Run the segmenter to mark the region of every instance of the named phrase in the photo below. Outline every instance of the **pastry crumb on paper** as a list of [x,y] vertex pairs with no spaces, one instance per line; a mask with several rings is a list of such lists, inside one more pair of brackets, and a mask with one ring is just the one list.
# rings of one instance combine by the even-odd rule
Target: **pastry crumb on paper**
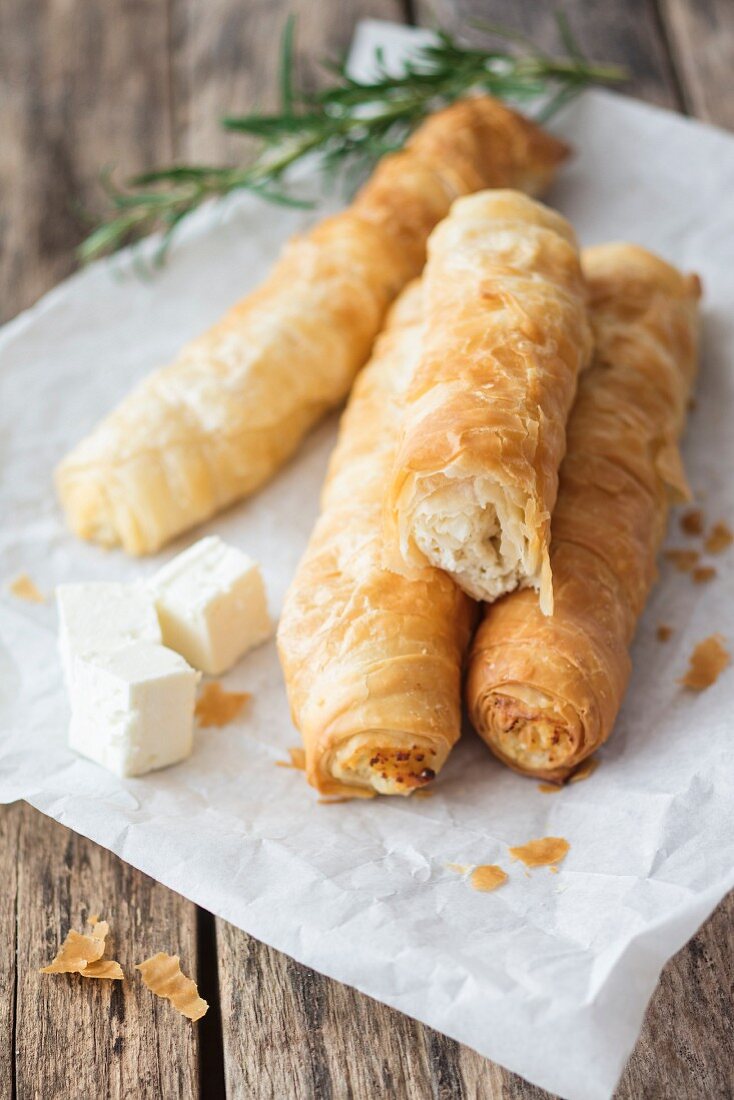
[[473,888],[480,892],[490,892],[500,887],[507,881],[509,876],[502,868],[497,865],[482,865],[474,868],[470,877],[470,882]]
[[588,779],[597,769],[599,765],[599,760],[594,757],[591,757],[583,761],[567,780],[569,784],[577,783]]
[[694,583],[699,584],[704,584],[709,582],[717,576],[717,570],[711,566],[698,566],[692,570],[691,577]]
[[532,840],[523,845],[509,848],[510,856],[524,863],[526,867],[535,867],[546,866],[563,861],[570,848],[569,842],[563,838],[557,837],[546,837]]
[[148,989],[157,996],[166,999],[183,1015],[192,1021],[196,1021],[205,1015],[209,1006],[207,1002],[199,996],[196,983],[181,972],[179,956],[160,952],[136,965],[136,969],[140,971],[144,982]]
[[465,874],[471,870],[471,866],[457,863],[449,863],[445,865],[447,870],[448,870],[461,875]]
[[728,548],[734,541],[734,535],[728,525],[724,521],[720,521],[714,524],[706,538],[704,544],[706,551],[711,554],[717,554]]
[[214,681],[204,685],[196,702],[195,709],[195,715],[198,725],[203,728],[214,727],[222,727],[233,721],[240,713],[251,697],[250,693],[225,692],[219,682]]
[[278,760],[274,763],[279,767],[304,771],[306,767],[306,759],[305,750],[301,747],[289,747],[287,751],[290,757],[289,761]]
[[723,670],[730,664],[731,657],[724,645],[724,640],[722,634],[714,634],[697,644],[691,655],[688,669],[685,674],[678,682],[684,687],[692,691],[702,691],[714,684]]
[[540,783],[537,788],[539,792],[546,794],[555,794],[560,792],[563,788],[563,784],[555,783]]
[[42,604],[46,602],[46,598],[29,575],[26,573],[21,573],[11,580],[8,585],[9,592],[17,598],[30,602]]
[[672,637],[674,630],[672,627],[666,624],[660,624],[657,628],[656,634],[658,641],[665,643]]
[[695,550],[676,548],[670,548],[663,551],[663,556],[666,560],[670,561],[679,572],[690,572],[698,563],[700,556],[699,552]]
[[703,512],[699,509],[690,509],[683,514],[680,518],[680,526],[682,531],[688,535],[699,536],[703,534],[704,528],[704,517]]

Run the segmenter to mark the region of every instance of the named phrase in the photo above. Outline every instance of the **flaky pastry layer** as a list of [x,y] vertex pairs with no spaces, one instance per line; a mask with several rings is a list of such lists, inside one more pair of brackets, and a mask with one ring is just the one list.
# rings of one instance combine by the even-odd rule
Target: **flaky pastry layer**
[[567,776],[609,736],[625,693],[630,671],[629,646],[656,574],[655,560],[664,533],[671,496],[685,496],[687,489],[678,447],[696,367],[697,306],[701,288],[695,276],[686,276],[636,245],[616,244],[589,249],[583,254],[595,341],[594,365],[581,377],[578,396],[568,424],[568,451],[561,469],[560,486],[552,523],[551,559],[555,602],[553,617],[543,617],[531,592],[515,592],[488,608],[472,648],[466,698],[475,727],[493,751],[510,766],[531,775],[557,780]]
[[371,360],[357,381],[342,422],[323,493],[321,514],[286,598],[278,632],[278,643],[293,719],[304,739],[308,780],[325,794],[365,791],[405,795],[432,780],[460,734],[461,668],[473,615],[471,602],[445,573],[431,569],[415,582],[383,568],[384,536],[380,520],[402,409],[402,401],[420,346],[421,296],[419,284],[408,287],[394,308]]
[[424,282],[426,317],[422,355],[408,393],[403,429],[386,510],[386,522],[394,532],[401,555],[391,564],[412,576],[426,563],[445,570],[474,598],[490,601],[519,586],[537,589],[546,614],[552,609],[552,589],[548,553],[551,511],[555,501],[559,466],[565,449],[565,424],[575,393],[578,373],[589,360],[591,344],[586,308],[586,295],[575,238],[569,224],[559,215],[518,192],[498,190],[459,199],[430,237]]
[[559,142],[491,98],[483,97],[457,103],[427,120],[401,152],[383,159],[350,208],[289,243],[266,282],[200,338],[187,345],[174,362],[150,375],[67,456],[56,471],[57,488],[70,526],[78,536],[137,554],[153,552],[176,535],[258,488],[279,468],[322,414],[343,400],[358,369],[365,363],[389,303],[423,265],[427,235],[457,196],[486,186],[514,186],[541,191],[568,150]]

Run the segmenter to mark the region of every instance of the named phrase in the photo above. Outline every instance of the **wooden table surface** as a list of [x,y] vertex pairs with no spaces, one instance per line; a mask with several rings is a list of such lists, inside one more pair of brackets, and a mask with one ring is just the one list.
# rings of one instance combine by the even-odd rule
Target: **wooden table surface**
[[[0,808],[0,1095],[22,1100],[78,1097],[329,1098],[534,1098],[549,1095],[437,1033],[298,964],[202,910],[25,805]],[[550,4],[540,0],[106,0],[4,0],[0,9],[0,315],[6,321],[74,269],[73,250],[85,231],[77,206],[99,206],[99,168],[115,164],[122,175],[177,159],[208,161],[237,158],[241,138],[221,134],[216,121],[223,113],[275,102],[275,45],[288,10],[298,12],[299,60],[306,78],[318,80],[317,60],[346,48],[356,19],[367,16],[465,29],[472,15],[520,27],[541,44],[557,47]],[[734,3],[730,0],[567,0],[564,7],[588,55],[627,64],[632,73],[631,94],[734,129]],[[618,1091],[619,1100],[680,1097],[710,1100],[734,1096],[734,904],[730,896],[664,971]],[[135,961],[161,948],[177,951],[212,1007],[200,1025],[193,1026],[134,984],[45,979],[37,973],[70,927],[79,929],[94,910],[113,920],[114,953],[128,973]]]

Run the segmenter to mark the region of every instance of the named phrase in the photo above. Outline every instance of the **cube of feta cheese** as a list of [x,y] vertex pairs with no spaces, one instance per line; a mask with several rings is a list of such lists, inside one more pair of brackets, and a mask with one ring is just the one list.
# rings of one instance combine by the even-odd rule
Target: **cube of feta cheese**
[[216,537],[207,537],[193,545],[164,566],[155,574],[150,584],[155,600],[164,643],[183,655],[191,665],[209,674],[218,675],[229,669],[250,649],[267,639],[273,628],[268,612],[265,590],[259,566],[245,554]]
[[75,750],[121,776],[136,776],[184,760],[191,753],[196,688],[200,674],[191,669],[180,655],[160,645],[146,641],[134,641],[118,649],[75,656],[73,682],[70,690],[72,710],[69,743]]
[[67,684],[71,684],[73,657],[88,657],[98,653],[107,653],[138,640],[161,644],[162,638],[153,598],[144,585],[129,585],[117,583],[94,582],[59,585],[56,590],[59,625],[59,647]]

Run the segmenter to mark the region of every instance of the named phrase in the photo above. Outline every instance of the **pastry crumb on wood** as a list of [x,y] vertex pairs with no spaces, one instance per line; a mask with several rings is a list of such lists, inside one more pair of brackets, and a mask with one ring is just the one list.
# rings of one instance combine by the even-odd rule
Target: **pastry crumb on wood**
[[687,689],[693,691],[702,691],[711,686],[716,682],[722,672],[730,663],[731,657],[724,645],[724,640],[722,634],[713,634],[696,645],[691,655],[687,673],[677,681]]
[[29,575],[26,573],[20,573],[8,583],[8,588],[11,594],[17,598],[30,602],[42,604],[46,602],[46,598]]
[[197,700],[195,708],[195,716],[199,726],[205,728],[214,726],[222,727],[233,721],[240,713],[251,697],[251,693],[224,692],[220,683],[215,681],[205,684]]
[[196,1021],[205,1015],[209,1006],[207,1002],[199,996],[196,983],[181,972],[179,956],[160,952],[136,965],[136,969],[140,971],[146,987],[157,996],[166,999],[183,1015],[192,1021]]

